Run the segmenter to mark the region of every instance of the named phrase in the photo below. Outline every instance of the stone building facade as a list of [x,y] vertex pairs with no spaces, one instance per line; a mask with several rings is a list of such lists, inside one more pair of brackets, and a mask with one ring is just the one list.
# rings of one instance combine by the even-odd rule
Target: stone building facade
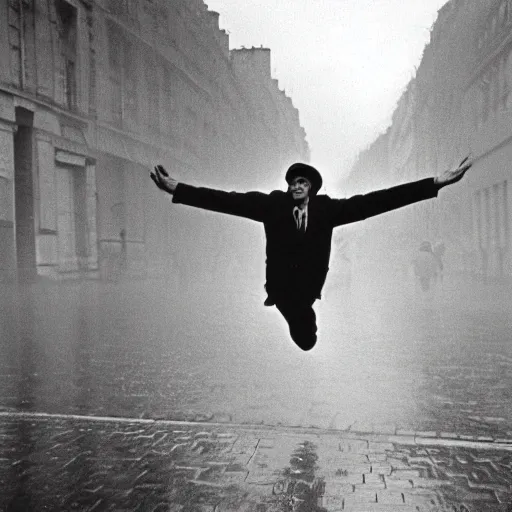
[[221,187],[270,185],[283,166],[296,160],[309,161],[309,150],[296,108],[268,72],[259,68],[259,60],[270,60],[269,49],[249,49],[243,67],[239,63],[239,51],[230,51],[228,34],[219,28],[219,15],[197,0],[0,0],[0,273],[4,278],[19,275],[59,278],[81,275],[99,276],[121,260],[126,271],[141,275],[169,267],[169,256],[178,241],[181,245],[192,228],[207,245],[217,227],[200,215],[169,214],[169,199],[155,192],[147,173],[156,162],[165,165],[179,180]]
[[511,245],[512,201],[511,194],[512,172],[512,32],[512,2],[508,0],[487,0],[483,2],[470,2],[463,0],[450,0],[440,11],[431,31],[431,40],[424,50],[420,66],[399,101],[390,126],[383,137],[387,140],[386,160],[378,163],[373,171],[364,164],[373,147],[362,153],[347,182],[354,191],[367,188],[367,177],[374,172],[379,172],[379,181],[391,184],[435,175],[457,164],[463,156],[471,153],[476,163],[463,181],[440,192],[438,200],[420,203],[391,214],[395,232],[400,231],[403,247],[416,247],[423,239],[445,242],[447,267],[455,271],[464,271],[491,277],[512,276],[512,249]]
[[91,48],[92,32],[92,5],[87,2],[69,1],[41,2],[5,0],[0,3],[0,119],[0,211],[1,245],[0,266],[5,274],[11,275],[16,272],[28,276],[39,274],[50,275],[56,270],[66,272],[95,266],[97,262],[96,233],[96,202],[95,160],[92,148],[93,126],[91,120],[89,85],[93,61]]

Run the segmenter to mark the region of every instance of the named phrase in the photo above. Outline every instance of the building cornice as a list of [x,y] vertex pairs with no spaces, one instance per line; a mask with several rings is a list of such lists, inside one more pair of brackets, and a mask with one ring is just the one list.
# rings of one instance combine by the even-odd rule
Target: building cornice
[[75,112],[64,109],[57,104],[41,97],[26,92],[22,90],[4,84],[0,84],[0,92],[6,93],[29,101],[55,114],[57,114],[60,120],[69,121],[80,124],[81,128],[86,128],[88,124],[95,121],[95,117],[93,116]]

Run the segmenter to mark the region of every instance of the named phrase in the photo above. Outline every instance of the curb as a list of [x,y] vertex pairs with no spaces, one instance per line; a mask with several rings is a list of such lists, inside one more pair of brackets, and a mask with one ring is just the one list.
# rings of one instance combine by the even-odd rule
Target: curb
[[393,434],[375,431],[370,432],[364,431],[325,429],[312,427],[254,424],[242,424],[222,422],[205,422],[119,417],[45,413],[39,412],[18,412],[0,411],[0,419],[15,420],[54,420],[111,423],[118,423],[161,426],[188,426],[206,428],[221,428],[237,430],[271,432],[275,434],[284,435],[288,434],[295,435],[303,434],[321,436],[341,436],[347,439],[365,440],[371,442],[384,442],[412,446],[438,446],[484,450],[512,451],[512,439],[494,439],[490,437],[460,435],[456,433],[443,433],[415,431],[397,431]]

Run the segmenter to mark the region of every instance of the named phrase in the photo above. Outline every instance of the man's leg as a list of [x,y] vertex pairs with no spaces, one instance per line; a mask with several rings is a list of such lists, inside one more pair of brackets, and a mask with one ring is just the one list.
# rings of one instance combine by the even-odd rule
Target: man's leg
[[289,326],[290,334],[293,340],[302,350],[307,351],[313,348],[317,340],[316,331],[317,333],[316,316],[312,306],[314,301],[303,301],[295,299],[276,300],[276,306],[287,322]]

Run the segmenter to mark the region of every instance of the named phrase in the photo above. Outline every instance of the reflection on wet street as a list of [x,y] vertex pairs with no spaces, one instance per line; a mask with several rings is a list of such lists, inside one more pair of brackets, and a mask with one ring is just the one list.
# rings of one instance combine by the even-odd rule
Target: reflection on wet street
[[512,419],[512,352],[509,335],[512,323],[507,307],[509,291],[505,286],[448,279],[434,296],[420,296],[412,286],[384,283],[374,287],[362,278],[350,288],[332,292],[315,306],[319,320],[319,343],[311,353],[302,353],[291,343],[283,320],[273,308],[263,308],[263,297],[255,286],[234,290],[194,290],[189,299],[177,300],[173,286],[155,281],[107,283],[92,281],[59,284],[49,283],[6,287],[1,299],[0,406],[3,411],[28,411],[93,415],[330,428],[364,432],[408,430],[510,438]]
[[510,447],[456,442],[444,447],[432,439],[420,445],[405,436],[368,435],[299,429],[282,429],[259,427],[214,426],[210,424],[187,424],[94,420],[79,418],[4,417],[0,415],[0,435],[4,441],[0,447],[0,511],[54,510],[67,512],[71,510],[237,512],[510,512],[512,508],[512,461]]

